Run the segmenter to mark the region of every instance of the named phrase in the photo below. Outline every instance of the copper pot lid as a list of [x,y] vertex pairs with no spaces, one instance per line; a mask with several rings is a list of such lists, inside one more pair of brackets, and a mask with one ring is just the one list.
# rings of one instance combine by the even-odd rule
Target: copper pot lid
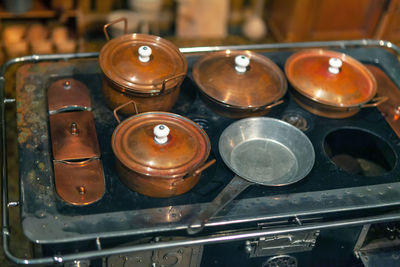
[[139,93],[156,93],[161,91],[164,80],[166,89],[175,87],[183,78],[187,71],[187,62],[185,57],[174,44],[160,37],[150,35],[136,34],[127,34],[111,40],[106,43],[101,50],[99,56],[99,60],[100,66],[104,74],[109,80],[126,89]]
[[227,50],[209,54],[200,59],[193,67],[193,76],[196,83],[205,94],[211,98],[224,104],[240,108],[257,108],[265,106],[274,102],[285,95],[287,88],[287,82],[281,69],[273,62],[267,58],[259,54],[249,51],[235,51]]
[[298,92],[306,97],[323,104],[339,107],[355,107],[370,101],[376,93],[377,87],[375,79],[368,69],[361,63],[355,59],[343,53],[327,50],[317,49],[299,51],[290,56],[286,62],[285,67],[286,76],[292,85]]
[[122,164],[128,168],[134,171],[145,175],[158,176],[170,178],[184,175],[193,170],[206,160],[210,151],[210,142],[206,133],[194,122],[186,118],[176,114],[165,112],[148,112],[131,117],[120,123],[113,133],[112,140],[112,148],[115,155]]

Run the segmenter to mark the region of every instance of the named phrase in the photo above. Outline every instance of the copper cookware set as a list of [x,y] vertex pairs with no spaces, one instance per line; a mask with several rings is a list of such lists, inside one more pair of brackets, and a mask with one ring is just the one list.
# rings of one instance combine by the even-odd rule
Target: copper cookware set
[[[101,51],[99,57],[100,66],[103,73],[103,92],[107,105],[114,110],[114,114],[119,123],[112,136],[112,146],[116,159],[117,168],[121,181],[134,191],[153,197],[167,197],[174,196],[187,192],[198,182],[201,172],[213,164],[215,160],[206,162],[210,152],[210,142],[208,136],[196,123],[182,116],[168,112],[176,102],[180,91],[180,86],[187,73],[186,58],[175,45],[160,37],[141,34],[128,34],[109,40],[107,29],[110,25],[123,21],[126,27],[126,19],[120,19],[104,26],[104,31],[108,41]],[[193,70],[193,77],[198,87],[202,99],[214,112],[233,119],[266,115],[270,109],[282,103],[287,90],[287,82],[284,74],[274,62],[259,54],[249,51],[233,51],[227,50],[208,54],[195,63]],[[285,73],[293,88],[290,92],[297,103],[306,110],[317,115],[332,118],[343,118],[355,115],[361,108],[377,106],[387,99],[375,97],[377,85],[373,75],[361,63],[345,54],[327,50],[313,49],[298,52],[289,57],[285,66]],[[121,122],[117,113],[133,115]]]

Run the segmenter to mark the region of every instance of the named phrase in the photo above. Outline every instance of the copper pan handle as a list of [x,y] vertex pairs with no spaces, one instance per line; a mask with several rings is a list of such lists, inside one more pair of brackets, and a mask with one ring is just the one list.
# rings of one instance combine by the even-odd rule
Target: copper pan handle
[[127,34],[127,18],[124,17],[117,19],[108,23],[104,25],[103,29],[105,36],[108,42],[110,39],[107,29],[108,27],[119,22],[124,21],[124,34]]
[[134,108],[137,115],[139,113],[137,107],[136,103],[132,100],[130,100],[130,101],[121,105],[117,107],[113,110],[114,117],[115,117],[119,125],[121,122],[121,121],[119,117],[118,118],[118,114],[117,112],[121,109],[130,104],[133,104],[134,106]]
[[194,171],[190,173],[184,176],[187,177],[194,176],[199,174],[212,165],[217,161],[214,159],[213,159],[209,161],[205,164],[200,167]]
[[269,105],[263,108],[264,109],[269,109],[276,106],[281,104],[284,103],[284,100],[280,99],[282,100],[280,100]]
[[390,98],[387,96],[379,96],[381,97],[376,97],[371,100],[372,103],[364,104],[360,106],[362,108],[375,107],[388,100]]
[[179,79],[177,78],[183,77],[181,81],[179,82],[182,83],[184,79],[184,78],[186,75],[186,73],[180,73],[182,74],[175,75],[171,77],[161,80],[163,81],[153,82],[154,87],[155,86],[156,86],[160,84],[162,84],[161,89],[159,92],[162,93],[165,89],[167,81],[168,82],[172,80]]

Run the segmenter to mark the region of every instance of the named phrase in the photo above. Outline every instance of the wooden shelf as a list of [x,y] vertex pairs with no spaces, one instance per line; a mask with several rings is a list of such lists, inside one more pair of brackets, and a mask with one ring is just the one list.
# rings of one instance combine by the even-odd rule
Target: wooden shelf
[[18,14],[6,11],[3,5],[0,5],[0,19],[8,19],[41,18],[54,18],[60,16],[68,17],[72,17],[77,16],[77,11],[75,10],[68,10],[60,11],[52,10],[47,7],[40,1],[33,1],[33,6],[31,10],[24,13]]

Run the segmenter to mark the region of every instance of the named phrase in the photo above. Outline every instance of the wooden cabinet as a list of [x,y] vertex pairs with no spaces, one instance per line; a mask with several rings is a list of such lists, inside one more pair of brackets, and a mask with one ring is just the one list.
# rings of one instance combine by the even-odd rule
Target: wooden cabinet
[[[270,31],[277,40],[283,42],[330,40],[353,39],[374,38],[382,17],[386,10],[389,4],[389,0],[287,0],[270,0],[267,9],[266,17]],[[399,23],[398,17],[396,26],[400,28]]]
[[377,30],[375,37],[377,39],[382,39],[391,41],[396,42],[400,42],[400,0],[391,0],[389,5],[385,13],[384,13],[380,23]]

